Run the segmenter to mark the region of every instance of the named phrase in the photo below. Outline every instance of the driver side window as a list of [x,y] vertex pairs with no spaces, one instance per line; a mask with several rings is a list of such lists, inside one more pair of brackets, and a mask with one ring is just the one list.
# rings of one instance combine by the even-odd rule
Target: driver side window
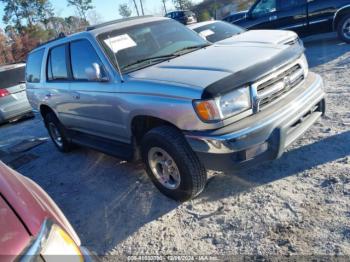
[[252,12],[252,16],[256,18],[257,17],[261,17],[266,15],[272,12],[275,12],[276,10],[276,0],[262,0],[258,2],[258,3],[254,8]]

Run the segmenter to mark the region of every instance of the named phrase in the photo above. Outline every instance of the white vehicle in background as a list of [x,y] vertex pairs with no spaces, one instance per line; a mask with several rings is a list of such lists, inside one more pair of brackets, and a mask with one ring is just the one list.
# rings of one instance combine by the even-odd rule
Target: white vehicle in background
[[248,31],[241,27],[222,21],[208,21],[206,22],[202,22],[190,25],[187,26],[196,32],[205,39],[210,42],[215,43],[232,44],[230,43],[245,42],[245,43],[252,42],[256,43],[277,44],[281,44],[292,45],[296,44],[303,45],[301,40],[296,33],[291,31],[281,30],[252,30]]
[[29,103],[27,98],[24,81],[25,79],[25,63],[20,63],[16,64],[6,65],[0,66],[0,124],[15,120],[26,115],[32,115],[32,108]]

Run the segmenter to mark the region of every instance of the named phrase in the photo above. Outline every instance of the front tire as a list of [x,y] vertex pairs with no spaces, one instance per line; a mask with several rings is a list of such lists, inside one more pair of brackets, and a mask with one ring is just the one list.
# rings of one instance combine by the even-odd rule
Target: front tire
[[71,151],[73,147],[66,134],[65,128],[64,127],[60,122],[54,113],[47,113],[44,119],[46,127],[51,138],[53,142],[60,152],[69,152]]
[[207,178],[207,172],[196,155],[190,147],[181,132],[176,129],[176,128],[168,126],[162,126],[150,130],[144,137],[141,144],[141,150],[143,159],[146,165],[147,172],[152,181],[155,185],[162,193],[171,198],[178,201],[184,201],[189,200],[199,195],[203,190],[206,184]]
[[350,15],[346,15],[346,16],[342,18],[338,25],[337,29],[338,37],[343,41],[347,43],[350,43]]

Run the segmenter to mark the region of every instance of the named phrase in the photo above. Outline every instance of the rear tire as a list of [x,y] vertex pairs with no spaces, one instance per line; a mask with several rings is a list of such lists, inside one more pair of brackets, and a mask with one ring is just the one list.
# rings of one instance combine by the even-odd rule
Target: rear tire
[[165,195],[177,201],[184,201],[189,200],[199,195],[203,190],[206,184],[207,178],[207,173],[204,167],[200,162],[197,156],[190,147],[181,132],[179,132],[176,128],[168,126],[161,126],[151,130],[146,134],[142,140],[141,147],[142,157],[146,165],[148,175],[157,188]]
[[67,135],[65,134],[67,133],[64,127],[60,122],[54,113],[49,113],[45,115],[44,121],[49,134],[53,142],[60,152],[69,152],[73,149],[73,145],[72,144],[69,140]]
[[342,18],[338,25],[337,29],[338,37],[343,41],[347,43],[350,43],[350,14],[349,14]]

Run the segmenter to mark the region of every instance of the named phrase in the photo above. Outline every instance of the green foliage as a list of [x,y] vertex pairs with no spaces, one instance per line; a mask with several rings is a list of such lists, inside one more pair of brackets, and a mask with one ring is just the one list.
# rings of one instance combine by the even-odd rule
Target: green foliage
[[52,6],[49,0],[33,0],[29,1],[23,0],[0,0],[5,6],[4,9],[4,13],[3,20],[6,25],[11,25],[19,32],[21,32],[25,24],[30,26],[36,23],[40,22],[45,24],[46,19],[54,14]]
[[132,13],[132,11],[127,4],[120,4],[118,10],[120,15],[124,18],[130,17]]
[[68,0],[68,5],[73,6],[75,7],[78,12],[79,16],[84,19],[87,20],[87,16],[86,15],[88,11],[93,9],[94,7],[92,4],[92,0]]
[[192,9],[193,5],[193,2],[190,0],[173,0],[173,3],[176,8],[180,10],[188,10]]
[[201,22],[210,20],[212,18],[208,10],[206,10],[202,12],[199,14],[198,20]]
[[239,11],[243,10],[247,10],[255,1],[256,0],[243,0],[239,1],[237,8]]

